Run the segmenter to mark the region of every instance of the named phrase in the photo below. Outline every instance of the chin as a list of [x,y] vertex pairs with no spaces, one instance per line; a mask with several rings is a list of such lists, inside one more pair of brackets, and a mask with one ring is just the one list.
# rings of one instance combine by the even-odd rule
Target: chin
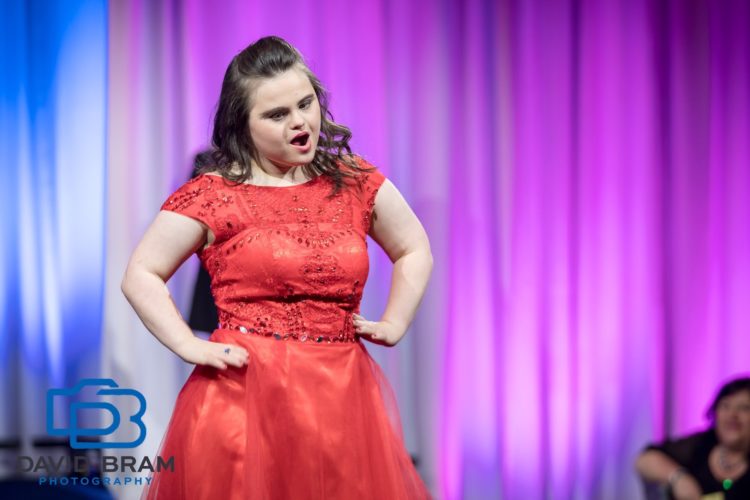
[[279,167],[288,168],[296,168],[304,166],[308,164],[312,159],[308,161],[304,159],[300,159],[299,157],[295,158],[279,157],[270,161]]
[[295,160],[291,162],[292,167],[296,168],[298,167],[302,167],[311,163],[314,156],[309,159],[301,160]]
[[719,434],[719,441],[725,445],[732,447],[736,447],[740,445],[744,445],[748,440],[747,437],[736,432],[725,432]]
[[301,166],[306,165],[310,163],[314,160],[315,156],[315,149],[312,149],[311,152],[305,155],[302,160],[298,160],[294,162],[296,166]]

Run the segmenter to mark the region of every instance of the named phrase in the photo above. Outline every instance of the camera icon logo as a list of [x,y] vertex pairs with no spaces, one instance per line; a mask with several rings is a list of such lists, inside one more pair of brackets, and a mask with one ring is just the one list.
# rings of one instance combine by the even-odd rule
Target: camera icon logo
[[[53,389],[47,390],[46,420],[47,434],[54,436],[69,436],[70,448],[77,449],[133,448],[141,444],[146,438],[146,428],[142,420],[146,410],[146,400],[141,393],[133,389],[120,388],[113,379],[82,379],[73,388]],[[138,409],[134,415],[128,417],[128,421],[133,422],[139,430],[138,438],[130,442],[83,442],[78,439],[82,437],[104,436],[112,434],[119,428],[122,421],[120,412],[114,404],[103,401],[74,402],[69,405],[69,427],[55,427],[54,420],[54,406],[56,397],[73,397],[88,387],[100,387],[105,386],[96,392],[96,396],[111,396],[119,398],[135,398],[138,403]],[[112,417],[112,424],[105,428],[78,428],[78,415],[80,410],[98,410],[108,412]]]

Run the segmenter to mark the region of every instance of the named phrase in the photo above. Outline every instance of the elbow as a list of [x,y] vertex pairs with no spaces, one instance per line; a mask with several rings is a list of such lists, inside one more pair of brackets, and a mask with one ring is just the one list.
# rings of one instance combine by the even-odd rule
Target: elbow
[[134,294],[139,282],[140,271],[131,261],[128,265],[126,270],[123,275],[120,285],[121,292],[130,302],[130,299]]
[[421,247],[423,252],[425,256],[426,262],[430,271],[432,271],[434,262],[430,241],[426,233],[425,232]]
[[156,283],[165,284],[167,280],[162,275],[149,269],[145,266],[139,263],[133,263],[131,260],[124,274],[120,284],[121,293],[132,303],[132,298],[141,296],[145,292],[151,289]]
[[429,245],[425,245],[425,246],[417,248],[411,254],[418,255],[422,263],[423,268],[426,270],[426,274],[429,276],[432,272],[434,265],[434,260]]
[[642,477],[646,474],[648,470],[649,456],[649,451],[645,451],[640,453],[634,463],[634,468],[637,474]]
[[425,265],[427,269],[427,276],[429,277],[432,273],[434,266],[434,260],[431,252],[428,247],[425,253]]
[[120,285],[120,289],[123,295],[128,299],[130,295],[132,290],[132,274],[129,267],[125,272],[122,278]]
[[430,274],[433,268],[434,260],[429,247],[420,247],[405,252],[399,256],[391,259],[394,263],[404,258],[408,257],[419,261],[424,269],[426,269],[428,274]]
[[643,454],[640,454],[634,462],[633,467],[635,471],[638,475],[642,475],[642,464]]
[[428,242],[421,243],[409,246],[394,252],[387,251],[387,252],[392,263],[395,263],[407,257],[414,263],[419,264],[422,269],[427,269],[428,275],[433,270],[434,261],[430,246]]
[[428,270],[428,274],[431,274],[434,266],[434,260],[433,256],[429,242],[427,242],[422,249],[422,253],[424,254],[425,264]]

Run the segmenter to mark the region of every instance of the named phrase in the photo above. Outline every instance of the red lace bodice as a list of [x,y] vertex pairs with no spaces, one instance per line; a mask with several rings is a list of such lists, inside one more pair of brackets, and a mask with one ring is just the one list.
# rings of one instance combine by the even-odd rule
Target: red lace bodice
[[[218,176],[205,174],[190,180],[168,198],[161,208],[196,219],[212,230],[216,241],[197,253],[211,277],[211,288],[218,309],[220,328],[238,330],[243,333],[272,336],[279,340],[310,342],[351,342],[356,340],[351,315],[357,313],[369,270],[366,236],[369,230],[375,195],[386,178],[376,170],[361,173],[355,182],[346,183],[335,197],[328,198],[334,184],[327,176],[319,176],[303,184],[284,187],[259,186],[248,184],[235,185]],[[358,157],[359,165],[373,166]]]

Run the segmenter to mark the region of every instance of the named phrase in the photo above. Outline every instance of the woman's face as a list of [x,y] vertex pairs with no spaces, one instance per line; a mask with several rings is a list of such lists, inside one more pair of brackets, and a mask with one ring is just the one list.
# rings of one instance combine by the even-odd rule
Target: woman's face
[[750,391],[743,390],[723,398],[718,403],[715,414],[716,420],[716,431],[719,442],[725,445],[733,447],[743,448],[747,451],[750,446]]
[[261,80],[257,85],[251,98],[250,119],[250,133],[263,167],[265,171],[270,163],[283,170],[290,167],[308,164],[313,160],[318,142],[321,120],[319,103],[311,83],[301,68],[294,67],[274,77]]

